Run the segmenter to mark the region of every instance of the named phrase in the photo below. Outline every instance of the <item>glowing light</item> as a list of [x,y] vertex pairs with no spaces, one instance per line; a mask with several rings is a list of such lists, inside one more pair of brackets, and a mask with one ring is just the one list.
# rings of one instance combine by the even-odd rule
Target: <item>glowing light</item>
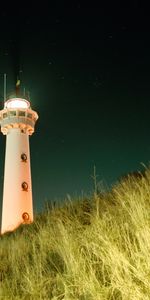
[[21,98],[14,98],[7,100],[5,103],[5,108],[11,109],[12,108],[24,108],[26,109],[30,107],[30,103],[26,100]]

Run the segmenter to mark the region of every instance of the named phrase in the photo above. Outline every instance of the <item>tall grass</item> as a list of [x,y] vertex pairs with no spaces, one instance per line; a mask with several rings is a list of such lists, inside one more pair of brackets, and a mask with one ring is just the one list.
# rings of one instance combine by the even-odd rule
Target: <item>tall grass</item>
[[62,206],[58,207],[51,207],[47,205],[47,209],[41,214],[37,215],[33,224],[20,226],[15,232],[3,235],[0,239],[0,299],[24,299],[28,300],[32,299],[73,300],[150,300],[150,171],[147,169],[144,176],[140,178],[130,177],[119,182],[114,186],[110,192],[95,194],[90,198],[76,199],[64,202]]

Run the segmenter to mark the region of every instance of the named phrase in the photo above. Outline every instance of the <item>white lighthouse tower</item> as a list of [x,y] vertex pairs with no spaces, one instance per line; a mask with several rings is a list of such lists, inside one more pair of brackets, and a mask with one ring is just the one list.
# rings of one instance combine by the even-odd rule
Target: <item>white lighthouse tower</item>
[[5,163],[4,178],[3,194],[2,215],[1,234],[6,232],[15,230],[19,225],[33,222],[32,186],[31,178],[30,159],[29,136],[33,134],[35,124],[38,118],[37,113],[31,109],[30,102],[26,98],[28,97],[19,97],[18,87],[19,85],[18,83],[16,86],[16,95],[5,99],[4,106],[3,110],[0,111],[0,119],[1,131],[6,137]]

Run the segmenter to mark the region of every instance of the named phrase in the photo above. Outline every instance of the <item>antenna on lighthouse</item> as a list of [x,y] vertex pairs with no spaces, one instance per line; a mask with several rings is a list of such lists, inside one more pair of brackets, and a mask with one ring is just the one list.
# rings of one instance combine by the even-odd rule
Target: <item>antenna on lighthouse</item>
[[20,80],[17,76],[16,89],[16,96],[19,96],[20,92]]
[[26,92],[28,93],[28,98],[30,102],[30,91]]
[[6,100],[6,90],[7,86],[6,88],[7,80],[7,76],[5,72],[4,77],[4,103]]
[[24,98],[26,94],[26,88],[24,86],[23,92]]

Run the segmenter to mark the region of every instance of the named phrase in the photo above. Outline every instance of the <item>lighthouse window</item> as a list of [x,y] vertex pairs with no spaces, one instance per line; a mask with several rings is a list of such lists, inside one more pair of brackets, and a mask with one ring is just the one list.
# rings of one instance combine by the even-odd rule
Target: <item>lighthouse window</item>
[[23,116],[24,118],[25,114],[25,111],[19,111],[19,116]]
[[26,212],[25,211],[22,215],[22,218],[25,222],[29,220],[29,214]]
[[3,118],[7,118],[7,113],[3,113]]
[[24,153],[22,153],[21,156],[22,161],[25,162],[27,161],[27,155]]
[[25,130],[23,129],[21,129],[21,133],[25,133]]
[[9,112],[10,116],[16,116],[16,111],[11,111]]
[[29,190],[28,189],[28,184],[25,182],[23,182],[22,185],[22,189],[25,191]]
[[28,118],[32,119],[32,115],[33,114],[29,113],[27,115]]

